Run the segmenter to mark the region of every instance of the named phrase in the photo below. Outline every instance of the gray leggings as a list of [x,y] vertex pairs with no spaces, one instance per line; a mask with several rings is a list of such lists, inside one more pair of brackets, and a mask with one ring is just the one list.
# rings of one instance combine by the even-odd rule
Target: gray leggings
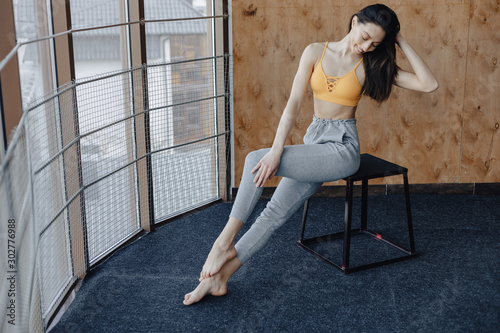
[[[300,206],[319,189],[324,182],[339,180],[356,172],[359,167],[360,159],[360,151],[355,119],[341,120],[321,119],[314,117],[304,137],[304,145],[285,146],[276,175],[283,177],[269,202],[252,226],[241,238],[236,245],[237,257],[243,264],[264,247],[273,233],[291,217]],[[266,148],[247,154],[240,186],[230,216],[237,218],[245,223],[252,212],[264,189],[256,186],[253,180],[255,175],[250,172],[260,160],[270,149]]]

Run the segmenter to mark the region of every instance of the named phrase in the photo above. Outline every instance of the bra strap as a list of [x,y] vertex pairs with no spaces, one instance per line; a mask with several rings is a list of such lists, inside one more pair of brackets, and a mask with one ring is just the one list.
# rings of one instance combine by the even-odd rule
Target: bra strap
[[325,44],[325,46],[320,60],[320,64],[322,61],[327,48],[327,46],[329,42],[327,41]]
[[356,69],[360,64],[363,60],[363,58],[360,59],[360,60],[354,68],[353,71],[356,70]]

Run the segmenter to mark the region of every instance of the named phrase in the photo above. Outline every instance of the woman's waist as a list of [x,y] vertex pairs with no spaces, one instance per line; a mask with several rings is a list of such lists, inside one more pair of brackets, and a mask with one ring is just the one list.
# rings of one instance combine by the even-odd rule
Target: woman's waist
[[304,139],[304,143],[314,143],[337,142],[345,142],[352,141],[357,143],[359,140],[356,125],[356,118],[344,119],[328,119],[318,118],[315,114],[311,123],[308,128]]
[[355,118],[356,108],[358,107],[348,106],[342,105],[315,99],[314,102],[314,114],[317,118],[322,119],[345,120]]
[[[321,118],[314,114],[311,126],[322,124],[327,125],[332,125],[337,128],[340,124],[345,125],[356,125],[356,118],[351,118],[345,119],[341,118],[337,119],[333,118]],[[339,127],[343,128],[343,125]]]

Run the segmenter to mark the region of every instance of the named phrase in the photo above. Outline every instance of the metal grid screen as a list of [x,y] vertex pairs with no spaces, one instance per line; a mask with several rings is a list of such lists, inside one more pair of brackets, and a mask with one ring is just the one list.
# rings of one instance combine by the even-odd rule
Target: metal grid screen
[[225,144],[228,116],[222,116],[226,113],[224,84],[228,81],[225,76],[223,58],[198,61],[176,63],[169,66],[150,66],[147,71],[149,92],[150,124],[152,155],[152,172],[153,176],[155,217],[157,221],[176,215],[219,198],[219,178],[224,177],[226,163],[219,163],[220,158],[226,156]]
[[[59,303],[77,278],[83,276],[90,266],[144,228],[218,199],[227,188],[226,175],[229,141],[229,79],[231,75],[231,64],[229,55],[175,63],[149,65],[81,80],[64,87],[34,104],[26,110],[7,151],[1,162],[0,177],[0,209],[2,241],[7,244],[10,229],[14,230],[17,252],[12,270],[16,272],[18,330],[32,332],[43,331]],[[1,307],[6,309],[10,300],[4,293],[9,289],[2,287]],[[3,255],[1,267],[7,267],[9,256]],[[149,210],[149,221],[144,221],[142,210]],[[8,327],[8,317],[3,316],[2,330]]]

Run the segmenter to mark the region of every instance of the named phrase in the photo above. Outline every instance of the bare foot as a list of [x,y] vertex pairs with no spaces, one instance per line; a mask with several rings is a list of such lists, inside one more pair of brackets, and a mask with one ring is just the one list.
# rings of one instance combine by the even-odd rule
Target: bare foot
[[190,293],[186,294],[183,303],[185,305],[190,305],[200,301],[202,298],[208,294],[215,296],[221,296],[226,294],[227,290],[226,281],[224,281],[217,275],[202,280],[195,290]]
[[208,278],[218,273],[222,266],[228,261],[235,257],[237,253],[233,243],[228,246],[224,247],[217,244],[217,241],[213,246],[207,258],[202,270],[200,274],[200,282],[204,279]]

